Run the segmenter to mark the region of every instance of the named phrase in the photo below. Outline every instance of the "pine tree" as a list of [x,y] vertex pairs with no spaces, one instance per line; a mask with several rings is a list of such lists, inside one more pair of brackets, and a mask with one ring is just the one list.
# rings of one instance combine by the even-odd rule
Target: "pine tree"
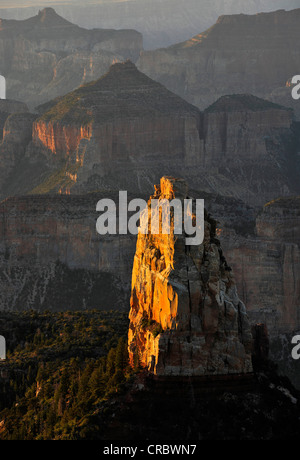
[[115,371],[116,352],[116,350],[115,348],[111,348],[107,356],[106,365],[106,373],[108,377],[112,377],[114,375]]

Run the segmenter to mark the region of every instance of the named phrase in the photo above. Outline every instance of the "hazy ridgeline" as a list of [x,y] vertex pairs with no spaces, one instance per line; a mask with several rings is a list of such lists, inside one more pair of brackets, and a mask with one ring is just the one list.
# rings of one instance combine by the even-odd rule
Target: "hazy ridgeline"
[[91,28],[135,29],[144,34],[144,49],[152,49],[167,46],[187,39],[213,25],[220,15],[241,13],[248,14],[253,14],[264,11],[273,11],[277,9],[291,9],[300,7],[300,0],[171,0],[99,0],[83,2],[75,0],[69,1],[33,0],[26,2],[19,0],[12,1],[2,0],[0,4],[0,17],[7,19],[23,19],[31,17],[37,14],[38,10],[47,6],[54,6],[58,14],[70,21],[83,27]]

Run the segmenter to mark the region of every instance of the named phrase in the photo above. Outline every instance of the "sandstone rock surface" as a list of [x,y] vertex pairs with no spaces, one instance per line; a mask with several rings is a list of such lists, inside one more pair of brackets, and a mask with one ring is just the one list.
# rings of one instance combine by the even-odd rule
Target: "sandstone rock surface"
[[[137,243],[132,276],[132,286],[129,333],[128,340],[130,361],[133,366],[137,363],[157,375],[191,375],[198,376],[212,374],[217,375],[247,373],[252,371],[251,356],[252,337],[245,307],[238,296],[232,271],[227,264],[215,232],[215,221],[206,214],[204,240],[202,244],[195,246],[186,246],[185,235],[174,235],[174,215],[171,219],[171,234],[139,233]],[[163,177],[155,193],[148,202],[148,209],[153,198],[160,200],[186,199],[188,195],[187,187],[184,181],[167,177]],[[148,212],[147,208],[141,218],[141,222]]]

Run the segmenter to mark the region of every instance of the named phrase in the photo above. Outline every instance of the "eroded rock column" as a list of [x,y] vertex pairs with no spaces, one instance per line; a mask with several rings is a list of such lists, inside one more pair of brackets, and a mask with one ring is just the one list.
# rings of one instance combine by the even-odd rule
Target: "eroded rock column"
[[[252,371],[251,353],[252,337],[245,306],[238,297],[232,270],[228,266],[216,234],[216,222],[205,212],[204,242],[196,246],[186,246],[186,234],[174,235],[174,217],[171,211],[170,234],[153,234],[150,227],[147,235],[139,232],[133,266],[130,320],[128,339],[130,361],[132,366],[139,365],[156,375],[193,376],[248,373]],[[184,181],[163,176],[159,186],[155,186],[155,193],[148,202],[148,206],[141,218],[141,223],[150,209],[153,198],[160,201],[176,198],[183,202],[188,196],[188,190]]]

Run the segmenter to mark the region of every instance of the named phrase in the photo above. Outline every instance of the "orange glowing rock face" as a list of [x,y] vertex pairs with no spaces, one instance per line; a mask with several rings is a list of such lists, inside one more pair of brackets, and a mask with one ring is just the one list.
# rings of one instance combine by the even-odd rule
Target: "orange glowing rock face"
[[47,149],[51,151],[55,155],[59,153],[69,155],[76,151],[82,139],[86,139],[90,140],[92,136],[92,129],[91,125],[78,126],[72,125],[65,125],[57,123],[41,121],[38,121],[33,124],[33,139],[36,144],[40,143]]
[[[206,215],[204,242],[198,246],[185,246],[185,235],[174,235],[174,223],[171,216],[171,234],[138,234],[132,277],[132,289],[129,319],[128,346],[131,367],[138,365],[157,375],[206,375],[210,374],[247,373],[252,371],[251,356],[252,336],[245,308],[237,295],[233,275],[227,264],[213,228],[215,222]],[[189,193],[184,181],[163,176],[159,186],[155,186],[155,193],[148,202],[148,213],[152,198],[161,200],[177,198],[184,200]]]
[[217,238],[218,237],[220,237],[222,233],[222,229],[221,228],[217,228],[216,231]]

